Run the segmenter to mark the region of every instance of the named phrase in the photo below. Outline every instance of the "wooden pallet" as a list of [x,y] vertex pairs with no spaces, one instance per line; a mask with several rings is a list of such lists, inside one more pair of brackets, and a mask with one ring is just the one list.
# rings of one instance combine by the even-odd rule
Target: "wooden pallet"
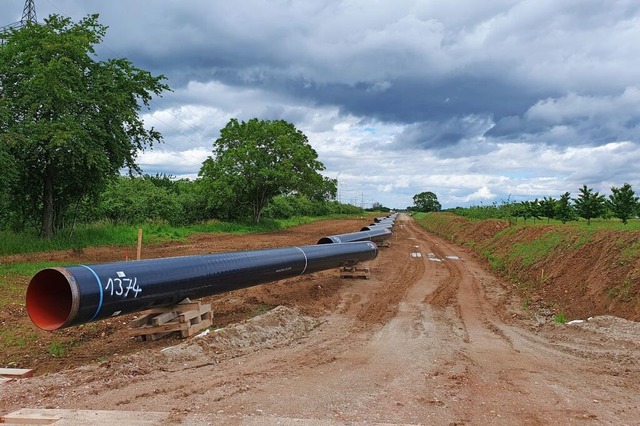
[[366,279],[370,279],[370,268],[367,267],[363,268],[358,268],[353,266],[340,267],[340,278]]
[[171,307],[150,309],[142,312],[142,316],[131,322],[130,325],[129,335],[139,337],[142,341],[151,340],[155,340],[164,337],[173,333],[179,333],[182,338],[189,337],[211,326],[213,322],[213,315],[210,304],[202,304],[199,302],[192,302],[187,299],[179,304]]
[[382,248],[389,248],[391,246],[389,242],[387,241],[381,241],[376,243],[377,247]]

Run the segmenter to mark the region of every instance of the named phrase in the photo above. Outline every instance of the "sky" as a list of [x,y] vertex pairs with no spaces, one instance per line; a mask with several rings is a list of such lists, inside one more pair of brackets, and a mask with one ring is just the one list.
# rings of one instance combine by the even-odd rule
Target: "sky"
[[[286,120],[304,133],[326,168],[321,174],[338,180],[338,199],[368,208],[374,202],[396,209],[413,205],[413,195],[426,191],[435,193],[443,209],[554,197],[570,192],[575,197],[583,184],[605,195],[627,182],[640,193],[640,1],[634,0],[335,0],[187,0],[35,0],[38,21],[53,13],[67,16],[76,21],[95,12],[109,29],[103,43],[97,48],[98,59],[123,57],[155,75],[163,74],[172,90],[155,99],[142,113],[145,123],[161,132],[165,142],[141,153],[138,162],[146,174],[166,173],[179,178],[196,178],[203,161],[212,154],[212,143],[230,119]],[[0,1],[0,26],[21,20],[24,0]]]

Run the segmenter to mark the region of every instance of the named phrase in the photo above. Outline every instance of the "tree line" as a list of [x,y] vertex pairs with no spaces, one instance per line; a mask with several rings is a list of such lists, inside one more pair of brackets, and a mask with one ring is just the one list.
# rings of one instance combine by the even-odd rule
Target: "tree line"
[[530,220],[554,219],[565,223],[581,218],[586,220],[589,225],[592,219],[601,218],[606,219],[615,218],[620,219],[623,224],[627,224],[629,219],[636,218],[640,213],[640,200],[630,184],[626,183],[619,187],[611,187],[611,194],[607,197],[583,184],[576,197],[571,197],[571,192],[566,192],[557,198],[547,197],[530,201],[514,202],[505,202],[500,205],[494,204],[490,206],[475,206],[467,208],[459,207],[447,210],[462,216],[477,219],[486,219],[497,218],[513,220],[521,218],[525,221]]

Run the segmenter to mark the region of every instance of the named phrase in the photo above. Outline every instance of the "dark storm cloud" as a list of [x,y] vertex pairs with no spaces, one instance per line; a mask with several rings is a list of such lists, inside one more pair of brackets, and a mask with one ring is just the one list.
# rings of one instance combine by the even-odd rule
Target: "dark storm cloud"
[[435,150],[440,156],[445,155],[451,157],[467,156],[486,152],[494,148],[482,142],[487,129],[493,125],[489,119],[478,116],[454,117],[446,121],[434,121],[422,122],[406,126],[402,132],[396,136],[395,143],[389,148],[396,149],[400,148],[409,149]]
[[501,118],[515,113],[524,114],[542,94],[527,91],[497,79],[483,78],[471,76],[462,77],[458,76],[439,80],[420,79],[407,79],[390,81],[383,84],[372,82],[360,82],[355,84],[333,83],[318,83],[298,78],[288,78],[277,73],[271,73],[267,70],[249,75],[223,69],[214,72],[216,79],[228,85],[253,88],[289,94],[294,97],[311,101],[319,105],[338,105],[346,113],[374,118],[384,121],[409,124],[419,122],[450,119],[456,117],[474,114]]
[[[560,145],[587,146],[597,146],[618,140],[640,140],[640,129],[638,125],[640,116],[640,89],[632,86],[616,94],[605,96],[583,95],[572,93],[562,97],[542,99],[520,116],[508,116],[498,120],[495,126],[486,135],[502,139],[517,139],[527,141],[537,138],[540,142]],[[569,133],[575,136],[570,138],[566,137]],[[554,135],[561,135],[557,139]]]

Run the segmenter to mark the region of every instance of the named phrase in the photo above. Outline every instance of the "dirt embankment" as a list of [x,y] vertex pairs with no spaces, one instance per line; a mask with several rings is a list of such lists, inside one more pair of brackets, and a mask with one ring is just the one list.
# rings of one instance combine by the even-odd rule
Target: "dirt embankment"
[[511,279],[525,297],[525,301],[564,315],[569,320],[608,314],[635,321],[640,321],[640,231],[597,230],[589,231],[569,225],[531,226],[510,226],[509,222],[496,220],[472,221],[446,213],[438,213],[437,218],[428,216],[420,221],[426,228],[456,243],[473,247],[477,253],[491,264],[494,270]]

